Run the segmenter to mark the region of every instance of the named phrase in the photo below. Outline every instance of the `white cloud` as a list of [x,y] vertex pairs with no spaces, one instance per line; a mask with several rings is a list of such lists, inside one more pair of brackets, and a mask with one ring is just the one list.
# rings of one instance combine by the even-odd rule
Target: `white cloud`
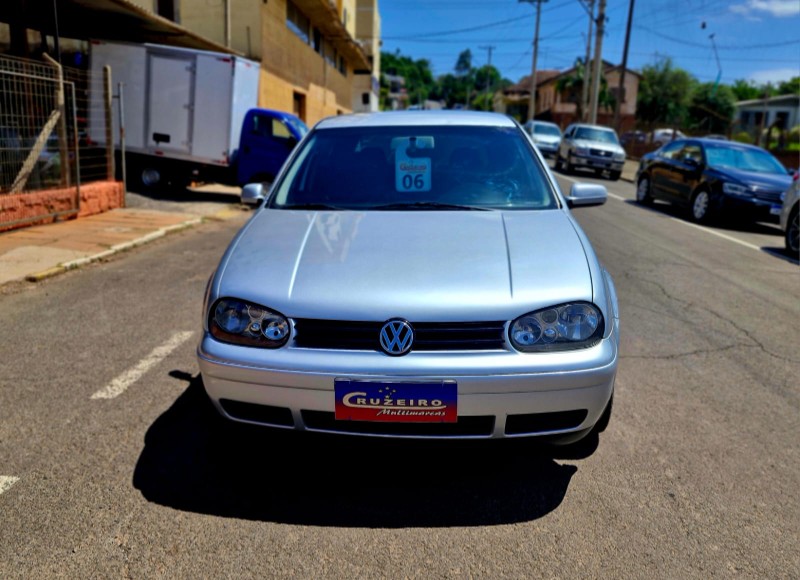
[[783,81],[787,81],[796,76],[800,76],[800,68],[784,68],[780,69],[776,69],[757,71],[748,76],[750,80],[757,85],[762,85],[769,82],[775,84]]
[[747,0],[743,3],[734,5],[729,8],[733,12],[745,16],[754,16],[754,13],[765,13],[771,16],[778,17],[796,16],[800,14],[800,2],[797,0]]

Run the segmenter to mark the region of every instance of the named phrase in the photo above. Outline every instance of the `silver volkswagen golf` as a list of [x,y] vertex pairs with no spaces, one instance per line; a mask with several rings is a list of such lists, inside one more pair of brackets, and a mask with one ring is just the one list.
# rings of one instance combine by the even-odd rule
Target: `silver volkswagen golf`
[[619,318],[614,284],[570,211],[571,206],[604,204],[607,193],[602,185],[576,184],[565,197],[526,132],[512,119],[491,113],[418,111],[342,116],[322,120],[298,145],[268,193],[260,184],[245,186],[243,201],[260,205],[226,251],[207,288],[198,358],[205,390],[221,414],[232,420],[297,430],[377,436],[428,438],[493,438],[543,436],[567,444],[604,429],[610,415],[619,350]]

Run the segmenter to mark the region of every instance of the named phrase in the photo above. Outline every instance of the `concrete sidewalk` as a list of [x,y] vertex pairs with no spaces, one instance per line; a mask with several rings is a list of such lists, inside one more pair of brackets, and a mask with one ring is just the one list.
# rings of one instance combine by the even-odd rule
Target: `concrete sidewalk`
[[636,175],[639,165],[639,160],[630,159],[626,159],[621,175],[621,179],[632,183],[636,183]]
[[[168,212],[146,209],[122,208],[100,214],[78,219],[31,227],[0,233],[0,285],[22,280],[37,281],[151,241],[175,231],[200,224],[204,218],[195,214]],[[225,209],[207,218],[215,219],[227,219],[241,213],[237,210]]]

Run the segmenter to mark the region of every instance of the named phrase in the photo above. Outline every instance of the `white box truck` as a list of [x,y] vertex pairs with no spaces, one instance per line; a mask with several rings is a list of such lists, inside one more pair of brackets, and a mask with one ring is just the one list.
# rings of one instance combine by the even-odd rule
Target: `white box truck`
[[[176,187],[183,187],[193,180],[234,183],[236,179],[232,165],[239,145],[242,123],[248,111],[258,104],[259,63],[236,56],[214,52],[157,45],[93,41],[91,45],[91,68],[89,138],[99,144],[106,144],[106,125],[102,104],[104,96],[103,67],[111,66],[112,93],[116,95],[119,82],[123,84],[124,133],[129,186],[149,188],[168,183]],[[119,116],[114,106],[113,134],[115,145],[119,151]]]

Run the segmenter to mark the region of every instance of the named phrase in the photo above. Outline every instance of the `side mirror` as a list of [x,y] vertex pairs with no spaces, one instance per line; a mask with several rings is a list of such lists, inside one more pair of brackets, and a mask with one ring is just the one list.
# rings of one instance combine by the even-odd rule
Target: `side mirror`
[[690,156],[686,155],[682,160],[684,164],[690,167],[695,168],[699,168],[701,164],[700,163],[695,157]]
[[576,183],[572,185],[569,195],[567,197],[568,206],[571,208],[576,207],[581,207],[599,205],[606,203],[608,194],[605,186],[596,184],[582,183]]
[[244,186],[241,193],[241,202],[242,204],[254,207],[259,207],[264,202],[267,197],[268,193],[262,183],[251,183]]

